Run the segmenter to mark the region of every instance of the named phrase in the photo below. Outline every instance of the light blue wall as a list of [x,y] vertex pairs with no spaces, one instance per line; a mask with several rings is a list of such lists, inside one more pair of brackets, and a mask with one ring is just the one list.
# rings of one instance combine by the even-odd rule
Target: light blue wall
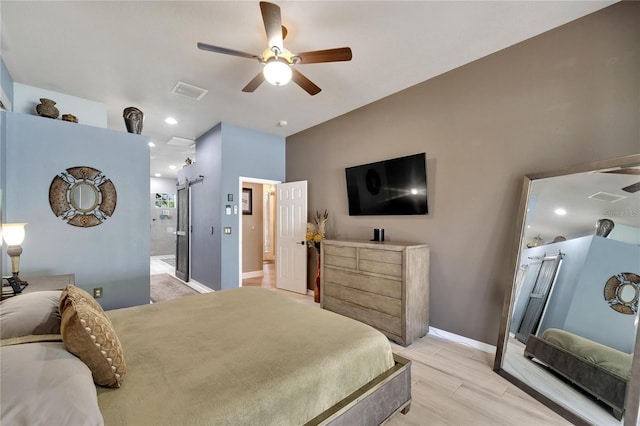
[[[21,260],[21,275],[25,277],[55,274],[75,273],[77,286],[89,290],[99,286],[104,288],[104,297],[98,300],[105,309],[149,303],[149,150],[148,137],[18,113],[6,113],[6,201],[3,218],[10,222],[28,222]],[[82,228],[69,225],[54,215],[49,205],[49,189],[52,179],[67,168],[75,166],[89,166],[100,170],[114,183],[117,193],[117,204],[114,214],[98,227]]]
[[[238,205],[240,198],[240,177],[262,179],[285,182],[286,141],[284,137],[240,127],[222,122],[222,188],[219,208],[223,210],[226,203],[226,197],[228,193],[234,194],[234,204]],[[222,227],[232,227],[232,234],[222,236],[221,253],[221,285],[222,289],[239,287],[241,281],[239,269],[239,243],[238,234],[240,223],[241,207],[238,214],[228,215],[222,215]]]
[[[6,116],[3,112],[0,116],[0,223],[4,217],[2,207],[5,201],[4,199],[5,175],[6,143]],[[9,97],[9,101],[13,103],[13,80],[2,57],[0,55],[0,86],[4,92]],[[2,269],[4,258],[4,246],[0,243],[0,269]]]
[[635,330],[634,324],[635,316],[622,314],[610,308],[604,297],[604,285],[610,277],[622,272],[640,273],[640,247],[608,238],[593,236],[588,236],[523,250],[520,263],[530,265],[531,272],[527,278],[514,309],[511,332],[515,332],[523,313],[524,303],[533,285],[539,265],[536,268],[534,257],[555,254],[560,250],[564,255],[558,274],[539,328],[539,335],[548,328],[559,328],[628,353],[632,352],[634,344]]
[[544,317],[541,322],[540,327],[541,332],[550,327],[563,328],[567,312],[567,308],[573,296],[574,290],[579,278],[586,259],[592,236],[588,236],[522,250],[521,265],[528,265],[526,277],[518,298],[514,306],[513,320],[511,332],[515,332],[519,326],[528,298],[534,286],[543,256],[556,255],[560,250],[564,256],[549,299]]
[[640,275],[640,247],[606,238],[594,236],[571,303],[569,307],[564,328],[577,334],[628,353],[633,352],[635,333],[635,315],[622,314],[612,309],[604,298],[604,285],[610,277],[623,272],[630,272]]
[[[191,278],[215,290],[240,287],[239,264],[239,229],[241,209],[240,204],[240,177],[280,181],[285,181],[285,137],[278,136],[225,123],[220,123],[196,140],[196,162],[178,171],[178,181],[182,183],[187,178],[192,181],[202,175],[203,181],[191,185],[191,217],[193,228],[191,235]],[[237,206],[238,214],[225,215],[225,205]],[[223,233],[224,227],[230,227],[232,231],[229,235]],[[228,194],[233,194],[233,201],[229,202],[227,198]]]

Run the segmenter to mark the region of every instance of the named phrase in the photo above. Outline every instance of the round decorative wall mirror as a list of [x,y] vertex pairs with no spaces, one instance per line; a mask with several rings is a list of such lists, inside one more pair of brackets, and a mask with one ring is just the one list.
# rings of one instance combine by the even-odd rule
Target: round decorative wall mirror
[[89,166],[69,168],[54,177],[49,189],[49,202],[54,214],[71,225],[81,227],[90,227],[98,225],[112,215],[116,206],[117,196],[114,184],[103,175],[101,171]]
[[633,315],[638,312],[638,303],[640,291],[640,276],[634,273],[624,272],[610,277],[605,284],[604,289],[604,298],[612,309],[624,314]]

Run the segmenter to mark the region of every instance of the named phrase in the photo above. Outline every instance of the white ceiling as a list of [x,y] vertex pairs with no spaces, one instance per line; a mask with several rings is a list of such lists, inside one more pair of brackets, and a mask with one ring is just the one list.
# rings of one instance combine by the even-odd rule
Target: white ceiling
[[[253,94],[240,91],[259,71],[262,66],[255,61],[202,51],[195,47],[198,41],[251,53],[260,53],[267,46],[258,1],[19,1],[1,0],[0,7],[2,56],[15,82],[101,102],[108,108],[108,128],[125,131],[122,109],[134,105],[145,113],[143,133],[157,145],[152,149],[151,172],[175,177],[169,165],[181,166],[186,156],[193,156],[189,149],[167,146],[166,142],[172,137],[195,139],[221,121],[284,136],[296,133],[612,4],[616,1],[281,1],[282,23],[289,31],[284,47],[294,52],[349,46],[353,52],[352,62],[300,65],[299,70],[323,89],[313,98],[293,83],[280,88],[263,83]],[[179,81],[207,89],[209,93],[200,101],[172,94],[171,89]],[[180,122],[173,127],[163,123],[166,116],[174,116]],[[287,127],[277,127],[281,119],[288,122]]]
[[[556,236],[563,236],[569,239],[594,234],[597,219],[610,218],[618,227],[624,225],[636,228],[640,233],[640,192],[630,193],[621,189],[640,182],[640,175],[609,173],[592,171],[536,180],[532,181],[529,203],[523,239],[525,244],[531,243],[537,235],[546,243],[552,242]],[[592,197],[601,192],[621,198],[614,201],[604,200],[600,197]],[[554,212],[558,208],[566,210],[566,215],[559,215]],[[640,173],[640,166],[630,167]]]

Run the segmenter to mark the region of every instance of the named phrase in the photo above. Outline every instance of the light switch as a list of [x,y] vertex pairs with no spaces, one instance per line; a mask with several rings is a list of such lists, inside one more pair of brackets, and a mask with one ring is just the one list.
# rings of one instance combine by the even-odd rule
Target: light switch
[[227,215],[231,215],[232,209],[231,211],[231,207],[230,205],[226,205],[225,210],[225,214]]
[[224,233],[227,234],[231,234],[231,227],[225,227],[224,229]]
[[233,207],[234,214],[238,214],[238,207],[239,206],[235,205]]

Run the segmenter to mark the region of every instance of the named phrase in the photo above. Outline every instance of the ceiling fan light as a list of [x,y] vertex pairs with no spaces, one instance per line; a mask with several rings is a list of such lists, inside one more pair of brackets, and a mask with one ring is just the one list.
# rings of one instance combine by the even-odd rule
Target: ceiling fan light
[[287,84],[291,79],[292,75],[292,71],[290,65],[285,62],[281,61],[276,58],[270,61],[264,66],[263,70],[263,74],[265,78],[270,84],[278,86]]

